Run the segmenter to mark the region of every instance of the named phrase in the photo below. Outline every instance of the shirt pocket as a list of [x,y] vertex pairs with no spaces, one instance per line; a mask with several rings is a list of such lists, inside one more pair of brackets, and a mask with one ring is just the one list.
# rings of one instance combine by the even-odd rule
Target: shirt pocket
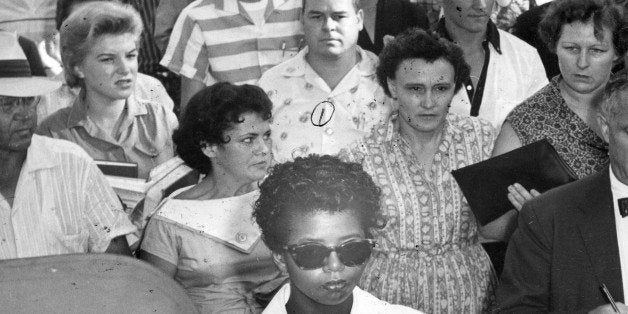
[[82,230],[76,234],[59,234],[55,235],[56,240],[58,244],[62,246],[70,253],[84,253],[88,252],[88,233],[86,230]]
[[64,222],[58,212],[60,209],[53,207],[44,210],[42,215],[46,225],[47,225],[48,237],[49,245],[61,248],[66,253],[84,253],[88,252],[88,248],[89,232],[80,225],[73,221],[79,217],[71,217],[71,219]]
[[134,145],[134,149],[145,155],[150,158],[156,158],[159,156],[163,149],[165,145],[165,143],[150,143],[138,142]]
[[134,150],[141,156],[145,157],[141,159],[152,160],[152,167],[156,166],[162,162],[169,159],[173,157],[174,155],[173,147],[171,143],[168,139],[158,139],[150,142],[138,141],[134,146]]

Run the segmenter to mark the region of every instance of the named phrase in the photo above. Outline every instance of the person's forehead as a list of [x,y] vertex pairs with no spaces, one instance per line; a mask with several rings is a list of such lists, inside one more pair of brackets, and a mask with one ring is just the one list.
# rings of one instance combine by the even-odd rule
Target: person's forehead
[[399,78],[404,77],[411,80],[428,79],[436,81],[444,81],[453,80],[455,71],[451,63],[443,58],[441,58],[431,61],[420,58],[409,58],[404,60],[398,65],[396,74]]
[[612,4],[620,6],[628,6],[628,0],[612,0]]
[[314,10],[315,11],[320,11],[325,9],[325,11],[329,10],[334,11],[346,11],[355,12],[356,10],[354,4],[354,0],[304,0],[304,11],[306,12]]
[[461,10],[465,8],[467,8],[471,6],[473,0],[443,0],[442,3],[443,6],[450,7],[456,7],[456,8]]
[[591,45],[600,44],[612,44],[612,30],[605,26],[602,26],[601,32],[596,36],[595,27],[593,21],[590,20],[585,22],[580,21],[576,21],[562,25],[560,36],[558,39],[559,42],[570,41],[576,41]]
[[[456,8],[457,11],[461,11],[469,8],[473,6],[473,2],[476,0],[443,0],[442,3],[443,6],[451,8],[452,7]],[[483,0],[485,1],[485,5],[491,10],[495,3],[495,0]]]
[[23,98],[34,98],[34,96],[32,97],[16,97],[12,96],[0,95],[0,101],[3,105],[4,104],[16,102]]

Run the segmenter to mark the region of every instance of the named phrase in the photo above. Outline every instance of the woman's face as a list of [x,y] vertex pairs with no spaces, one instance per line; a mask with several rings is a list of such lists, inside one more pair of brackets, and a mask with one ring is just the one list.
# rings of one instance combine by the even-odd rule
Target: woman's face
[[455,75],[453,66],[447,61],[441,58],[429,63],[423,59],[407,59],[401,62],[396,72],[394,80],[388,79],[388,86],[392,96],[397,98],[399,106],[399,115],[402,130],[424,133],[430,133],[440,130],[448,113],[450,104],[455,93]]
[[133,93],[138,69],[138,50],[136,44],[136,37],[130,33],[117,35],[103,35],[96,39],[88,54],[85,57],[75,68],[76,74],[83,79],[87,93],[92,93],[110,100],[115,100],[126,99]]
[[601,40],[597,39],[594,34],[594,26],[592,21],[584,23],[579,21],[563,25],[560,38],[557,43],[556,52],[562,77],[566,86],[576,92],[582,94],[588,94],[603,89],[609,78],[614,61],[619,57],[616,54],[612,40],[612,33],[608,28],[604,27],[601,35]]
[[[325,259],[321,268],[306,270],[299,267],[290,253],[274,253],[278,266],[288,272],[291,283],[292,293],[305,299],[314,304],[329,305],[338,305],[348,300],[362,273],[368,259],[362,265],[347,266],[342,263],[337,252],[331,252]],[[332,213],[325,211],[318,211],[297,219],[293,219],[291,223],[288,245],[319,244],[329,247],[335,247],[351,241],[365,240],[365,234],[363,229],[360,225],[358,217],[353,209],[340,212]]]
[[226,174],[233,177],[239,182],[253,182],[264,178],[270,165],[272,157],[271,151],[270,128],[269,120],[263,120],[259,114],[255,113],[246,113],[240,116],[243,122],[234,124],[232,128],[224,131],[223,136],[229,142],[221,145],[211,145],[207,153],[211,160],[212,164],[212,172],[221,174]]

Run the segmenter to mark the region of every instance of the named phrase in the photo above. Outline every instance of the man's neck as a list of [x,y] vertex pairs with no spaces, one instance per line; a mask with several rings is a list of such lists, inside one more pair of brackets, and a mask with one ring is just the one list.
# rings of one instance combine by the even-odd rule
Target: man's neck
[[452,40],[457,44],[465,51],[475,49],[481,49],[482,42],[486,40],[487,35],[488,27],[482,32],[470,32],[458,26],[447,19],[445,19],[445,27]]
[[357,47],[349,50],[341,56],[334,58],[329,58],[325,56],[318,55],[308,52],[305,59],[315,72],[324,80],[331,90],[333,90],[351,70],[356,64],[360,62],[360,56]]

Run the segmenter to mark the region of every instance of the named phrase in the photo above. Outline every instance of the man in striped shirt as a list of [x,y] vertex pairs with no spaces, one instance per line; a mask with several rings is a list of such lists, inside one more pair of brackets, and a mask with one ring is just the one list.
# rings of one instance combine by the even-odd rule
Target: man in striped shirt
[[176,22],[161,64],[181,75],[181,112],[183,112],[188,101],[195,93],[204,87],[223,81],[239,84],[256,84],[264,71],[295,55],[299,49],[303,38],[300,21],[301,9],[301,0],[196,0],[184,9]]
[[0,31],[0,41],[4,45],[0,52],[0,259],[8,259],[72,253],[103,252],[131,255],[125,235],[136,230],[123,210],[119,200],[91,159],[79,146],[70,142],[33,135],[36,127],[37,107],[42,95],[60,87],[61,83],[32,75],[29,63],[17,41],[15,33]]

